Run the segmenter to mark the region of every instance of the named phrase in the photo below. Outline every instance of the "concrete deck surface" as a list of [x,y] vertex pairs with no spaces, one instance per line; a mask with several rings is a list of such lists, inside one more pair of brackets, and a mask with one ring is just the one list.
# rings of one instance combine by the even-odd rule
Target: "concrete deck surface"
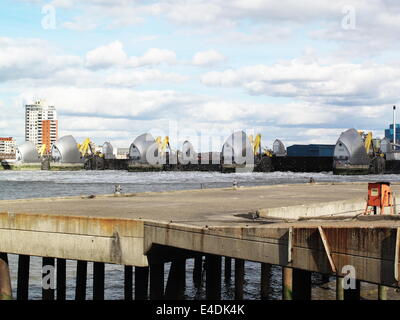
[[[121,196],[105,195],[90,197],[86,196],[58,198],[7,200],[0,201],[0,212],[33,214],[78,216],[104,218],[139,219],[143,221],[155,221],[169,223],[177,223],[195,226],[230,226],[247,224],[268,226],[271,222],[282,224],[279,220],[258,219],[254,220],[249,219],[249,211],[277,209],[283,207],[306,206],[316,206],[335,201],[357,201],[361,203],[365,201],[367,193],[367,183],[314,183],[310,184],[301,184],[266,186],[193,190],[162,192],[154,192],[127,194]],[[372,224],[393,225],[398,223],[393,221],[379,221]],[[400,185],[394,183],[392,190],[400,195]],[[368,225],[373,222],[346,222],[346,224]],[[313,225],[313,221],[299,221],[294,224],[303,225],[308,224]],[[317,224],[338,224],[341,222],[325,221]],[[289,213],[286,218],[298,219],[295,214],[291,217]],[[279,227],[275,223],[273,227]]]
[[[179,191],[129,194],[116,197],[112,195],[96,196],[92,199],[87,196],[77,197],[0,201],[0,212],[36,214],[48,214],[76,216],[114,218],[137,219],[164,222],[184,223],[190,225],[227,225],[249,223],[248,213],[257,210],[304,205],[317,205],[334,201],[364,201],[367,194],[367,183],[325,184],[326,183],[283,185],[215,189],[191,190]],[[391,189],[400,194],[400,185],[393,185]]]

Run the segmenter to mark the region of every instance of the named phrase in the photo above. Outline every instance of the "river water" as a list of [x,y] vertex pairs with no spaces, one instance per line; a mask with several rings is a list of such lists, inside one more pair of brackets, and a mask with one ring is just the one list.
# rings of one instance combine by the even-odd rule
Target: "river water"
[[[339,176],[334,176],[331,172],[323,173],[300,173],[284,172],[262,173],[237,173],[223,174],[216,172],[139,172],[131,173],[124,171],[86,171],[64,172],[38,171],[0,171],[0,200],[63,196],[112,194],[116,185],[120,185],[123,193],[132,193],[139,192],[228,187],[236,180],[239,186],[271,185],[293,183],[306,183],[312,178],[317,182],[336,182],[379,181],[400,182],[400,175]],[[106,264],[105,269],[105,299],[123,299],[124,291],[123,285],[124,271],[123,266]],[[244,299],[260,299],[260,264],[246,261],[245,268]],[[29,299],[41,299],[41,270],[42,262],[40,257],[31,257],[31,266]],[[335,299],[335,282],[333,276],[328,283],[322,283],[320,275],[313,273],[313,288],[312,295],[313,299]],[[187,260],[187,282],[185,295],[187,299],[205,299],[205,288],[195,289],[192,282],[193,260]],[[270,299],[281,299],[281,268],[273,265],[271,274]],[[67,299],[74,299],[75,289],[76,261],[67,261]],[[222,299],[234,299],[234,282],[232,277],[231,281],[222,280]],[[18,256],[9,254],[9,259],[14,297],[16,285]],[[367,299],[376,299],[377,295],[376,285],[362,283],[362,298]],[[92,299],[92,263],[88,263],[87,298]],[[389,299],[400,299],[400,294],[389,288]],[[165,264],[165,282],[168,278],[169,264]]]

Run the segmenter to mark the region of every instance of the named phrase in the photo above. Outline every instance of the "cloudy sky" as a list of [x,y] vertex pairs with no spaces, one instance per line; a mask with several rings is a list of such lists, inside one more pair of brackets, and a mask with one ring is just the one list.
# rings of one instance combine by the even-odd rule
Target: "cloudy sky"
[[117,147],[127,147],[137,135],[148,131],[156,135],[170,135],[175,148],[188,138],[199,148],[201,141],[213,141],[212,146],[201,148],[218,150],[226,136],[235,129],[262,134],[264,145],[270,147],[277,137],[287,145],[297,143],[335,143],[340,133],[348,128],[370,130],[381,138],[392,117],[392,105],[397,104],[400,85],[399,39],[400,35],[400,0],[207,0],[147,0],[0,0],[0,136],[14,136],[20,144],[24,139],[24,104],[41,98],[56,106],[59,114],[60,135],[72,134],[79,142],[87,137],[99,144],[109,140]]

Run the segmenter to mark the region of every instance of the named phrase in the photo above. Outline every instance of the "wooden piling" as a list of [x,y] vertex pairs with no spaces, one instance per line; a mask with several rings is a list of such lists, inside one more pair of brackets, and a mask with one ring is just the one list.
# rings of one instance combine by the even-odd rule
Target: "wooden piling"
[[284,267],[282,267],[282,299],[285,300],[292,300],[292,288],[293,284],[292,280],[293,270],[292,268]]
[[344,300],[360,300],[361,284],[362,283],[358,280],[356,280],[356,285],[355,289],[344,289]]
[[133,267],[131,266],[124,266],[124,299],[127,300],[133,300]]
[[64,259],[57,259],[57,269],[56,267],[57,277],[56,294],[57,300],[66,300],[66,260]]
[[105,264],[100,262],[94,262],[93,265],[93,300],[104,300],[104,292],[105,286],[104,288],[105,272]]
[[28,300],[29,290],[29,283],[30,261],[30,256],[26,255],[19,255],[18,262],[18,268],[17,289],[17,300]]
[[330,275],[328,274],[321,274],[321,281],[324,285],[324,283],[328,283],[330,280]]
[[285,300],[311,300],[311,272],[299,269],[294,269],[286,267],[283,267],[282,274],[282,280],[283,284],[282,291],[283,296],[281,297]]
[[9,261],[8,260],[8,254],[6,253],[0,253],[0,259],[2,259],[8,266]]
[[184,295],[186,283],[186,259],[177,259],[172,261],[170,269],[167,283],[165,293],[165,298],[171,300],[184,300]]
[[164,296],[164,265],[163,263],[160,263],[156,264],[151,264],[150,267],[150,300],[162,300]]
[[135,267],[135,300],[147,300],[148,298],[148,286],[149,280],[148,282],[149,276],[149,267]]
[[243,259],[235,259],[235,300],[242,300],[243,298],[244,277],[245,263]]
[[343,280],[343,277],[336,276],[336,300],[344,300]]
[[313,274],[309,271],[298,269],[293,269],[292,274],[293,277],[292,282],[292,296],[293,300],[311,300],[312,287],[311,284],[311,274]]
[[200,288],[202,280],[203,264],[203,257],[201,256],[196,256],[194,259],[193,279],[194,286],[197,288]]
[[381,285],[378,285],[378,300],[387,300],[387,295],[389,287]]
[[[55,296],[55,289],[54,291],[55,285],[54,286],[55,282],[56,281],[54,271],[55,273],[55,259],[50,257],[43,257],[42,260],[42,270],[45,270],[45,268],[50,267],[44,274],[42,271],[42,299],[45,300],[54,300]],[[44,279],[45,276],[47,281],[43,281]]]
[[352,288],[345,289],[343,285],[343,277],[337,277],[336,280],[336,299],[339,300],[360,300],[361,282],[357,279],[356,282],[355,289],[350,289]]
[[221,256],[209,254],[206,257],[206,299],[211,300],[221,300],[221,267],[222,261]]
[[0,300],[13,300],[12,293],[11,280],[9,267],[8,264],[8,258],[7,254],[4,253],[0,253]]
[[228,257],[225,257],[224,260],[224,279],[226,283],[230,283],[231,279],[232,262],[232,258]]
[[86,295],[87,275],[87,261],[82,261],[78,260],[77,263],[76,281],[75,296],[75,300],[84,300],[86,299]]
[[271,264],[263,263],[261,263],[261,286],[260,291],[261,291],[260,295],[262,300],[267,300],[269,295],[269,290],[271,274]]

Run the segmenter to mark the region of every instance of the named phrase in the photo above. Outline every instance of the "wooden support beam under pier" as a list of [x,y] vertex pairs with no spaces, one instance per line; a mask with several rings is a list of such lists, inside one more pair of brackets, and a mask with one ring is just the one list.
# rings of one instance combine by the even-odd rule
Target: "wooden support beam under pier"
[[221,300],[221,278],[222,272],[221,268],[222,256],[212,255],[208,254],[210,255],[206,255],[206,300]]
[[133,300],[133,267],[131,266],[124,266],[124,299],[129,301],[132,300]]
[[135,300],[147,300],[148,298],[149,275],[149,267],[135,267]]
[[8,263],[8,255],[4,253],[0,253],[0,300],[11,300],[13,299],[12,292],[11,280],[10,271]]
[[42,260],[42,299],[45,300],[54,300],[55,298],[55,287],[56,283],[55,272],[55,259],[50,257],[43,257]]
[[150,265],[150,300],[162,300],[164,297],[164,264],[162,263],[155,263]]
[[245,269],[245,261],[242,259],[235,259],[235,300],[242,300],[243,298],[244,279]]
[[95,262],[93,264],[93,300],[104,300],[104,299],[105,291],[104,293],[105,285],[105,263]]
[[18,260],[18,268],[17,289],[17,300],[28,300],[29,292],[29,286],[30,264],[30,256],[28,255],[19,255]]
[[66,300],[66,260],[64,259],[57,259],[56,264],[57,264],[56,271],[56,275],[57,279],[56,284],[56,294],[57,300]]
[[77,261],[76,274],[76,279],[75,296],[75,300],[86,300],[86,296],[87,278],[87,261],[83,261],[79,260]]

